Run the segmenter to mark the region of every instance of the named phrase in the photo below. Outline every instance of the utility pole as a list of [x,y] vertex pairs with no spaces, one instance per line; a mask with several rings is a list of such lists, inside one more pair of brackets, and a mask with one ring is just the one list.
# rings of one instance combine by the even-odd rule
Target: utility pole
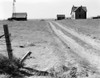
[[3,25],[4,32],[6,44],[8,55],[10,61],[14,60],[13,59],[13,56],[11,44],[9,34],[8,25],[6,24],[7,25]]

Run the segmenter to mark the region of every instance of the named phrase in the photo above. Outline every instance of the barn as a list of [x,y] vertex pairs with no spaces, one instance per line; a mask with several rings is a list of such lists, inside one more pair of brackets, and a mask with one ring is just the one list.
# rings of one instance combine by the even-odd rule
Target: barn
[[71,10],[71,19],[86,19],[87,17],[87,8],[83,6],[78,6],[80,7],[73,6]]
[[7,20],[11,20],[22,21],[27,21],[27,13],[12,13],[12,17]]
[[27,13],[13,13],[12,16],[13,19],[20,21],[20,20],[25,21],[27,20]]
[[57,20],[60,20],[65,19],[65,15],[63,14],[58,14],[57,16]]

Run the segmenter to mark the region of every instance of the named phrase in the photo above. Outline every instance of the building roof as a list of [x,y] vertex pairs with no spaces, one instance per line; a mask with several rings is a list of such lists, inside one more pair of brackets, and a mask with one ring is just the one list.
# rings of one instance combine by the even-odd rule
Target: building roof
[[27,17],[27,13],[14,13],[13,12],[12,17],[17,18],[23,18]]
[[72,12],[76,12],[78,9],[79,8],[81,7],[83,10],[87,12],[87,8],[84,6],[78,6],[80,7],[73,6],[71,12],[72,14]]
[[65,15],[63,14],[58,14],[57,17],[65,17]]

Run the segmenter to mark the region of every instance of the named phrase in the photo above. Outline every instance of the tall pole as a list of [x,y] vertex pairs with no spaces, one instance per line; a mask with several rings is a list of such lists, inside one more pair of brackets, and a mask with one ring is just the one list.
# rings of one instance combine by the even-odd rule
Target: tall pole
[[10,62],[13,58],[13,56],[11,44],[9,34],[8,25],[3,25],[4,32],[6,44],[8,55]]
[[14,14],[16,10],[15,6],[15,2],[17,1],[13,0],[13,12]]

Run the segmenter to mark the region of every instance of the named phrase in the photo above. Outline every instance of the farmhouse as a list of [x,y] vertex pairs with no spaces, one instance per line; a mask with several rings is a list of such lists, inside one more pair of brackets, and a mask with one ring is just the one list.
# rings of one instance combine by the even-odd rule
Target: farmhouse
[[73,6],[71,12],[71,19],[86,19],[87,17],[87,8],[83,6],[78,6],[80,7]]
[[60,20],[65,19],[65,15],[61,14],[63,15],[58,14],[57,16],[57,20]]

